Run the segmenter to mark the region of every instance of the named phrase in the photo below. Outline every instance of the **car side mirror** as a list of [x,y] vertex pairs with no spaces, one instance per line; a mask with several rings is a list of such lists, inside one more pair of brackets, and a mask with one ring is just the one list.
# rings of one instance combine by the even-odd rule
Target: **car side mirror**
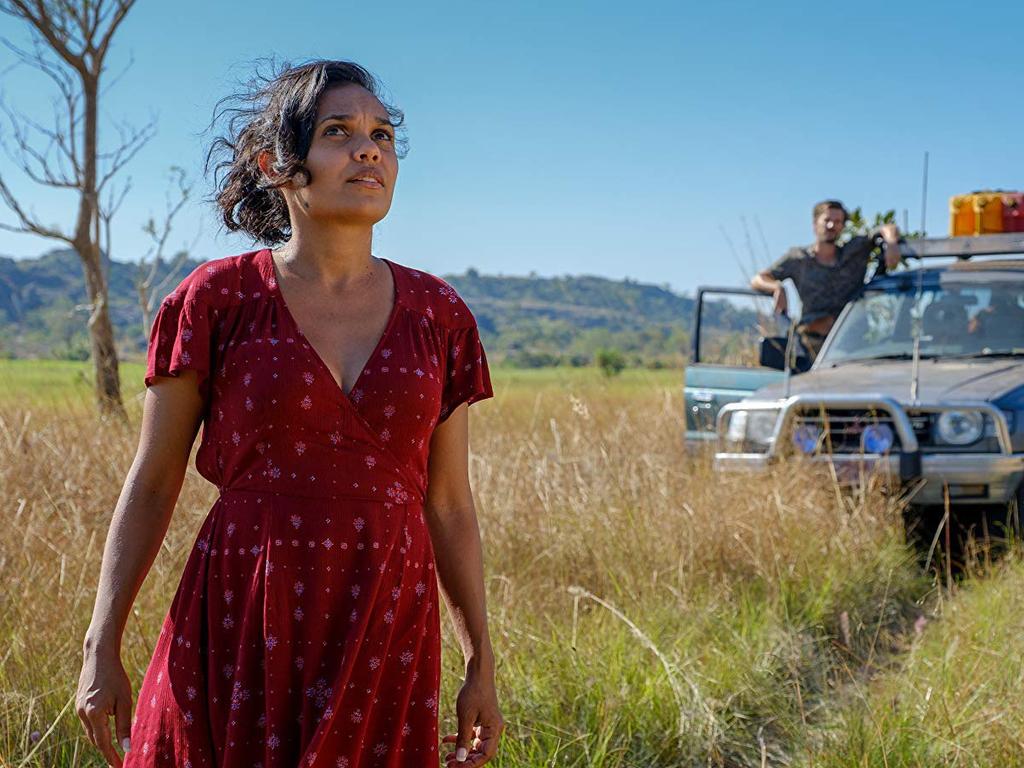
[[760,341],[759,364],[764,367],[784,371],[786,367],[785,354],[787,341],[786,337],[763,337]]
[[[782,371],[786,371],[786,353],[787,337],[779,336],[777,337],[763,337],[760,341],[759,364],[764,367]],[[803,373],[810,369],[812,362],[807,356],[798,353],[793,362],[792,369],[793,373]]]

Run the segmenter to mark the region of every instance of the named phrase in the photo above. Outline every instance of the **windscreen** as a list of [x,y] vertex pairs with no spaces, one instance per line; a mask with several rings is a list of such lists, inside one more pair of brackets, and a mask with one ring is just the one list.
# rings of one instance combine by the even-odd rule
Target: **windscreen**
[[970,280],[945,279],[920,291],[913,287],[908,290],[869,290],[853,304],[820,359],[820,364],[833,364],[847,360],[912,356],[914,335],[920,333],[920,350],[922,358],[955,356],[1024,355],[1024,278],[1005,280],[979,280],[976,275]]

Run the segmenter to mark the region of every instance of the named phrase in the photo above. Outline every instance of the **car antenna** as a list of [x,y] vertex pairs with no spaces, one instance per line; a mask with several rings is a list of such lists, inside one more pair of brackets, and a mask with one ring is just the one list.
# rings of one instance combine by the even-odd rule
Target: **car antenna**
[[795,329],[796,323],[789,317],[788,312],[784,311],[781,316],[787,320],[787,338],[784,359],[785,359],[784,382],[784,398],[789,399],[791,392],[791,388],[792,368],[795,361],[792,358],[794,354],[793,344],[795,337]]
[[[912,404],[919,405],[920,363],[920,347],[923,328],[923,310],[920,309],[923,292],[923,269],[920,265],[918,268],[915,304],[920,310],[920,315],[912,322],[913,343],[912,366],[912,375],[910,396]],[[929,154],[925,150],[924,157],[922,192],[921,233],[922,238],[926,236],[926,216]]]
[[920,237],[926,237],[926,222],[927,200],[928,177],[929,155],[928,151],[925,151],[924,156],[922,194],[921,225],[921,232]]
[[913,405],[919,405],[920,359],[920,350],[924,312],[920,309],[923,292],[923,267],[918,266],[917,285],[915,300],[915,304],[920,310],[920,314],[912,323],[913,335],[912,374],[910,397]]

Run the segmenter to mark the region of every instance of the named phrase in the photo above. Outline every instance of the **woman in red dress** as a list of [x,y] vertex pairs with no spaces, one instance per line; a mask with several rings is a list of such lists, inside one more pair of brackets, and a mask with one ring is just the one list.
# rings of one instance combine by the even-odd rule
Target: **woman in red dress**
[[[474,316],[452,287],[434,275],[371,255],[372,228],[389,210],[398,169],[400,112],[382,103],[374,77],[353,63],[322,61],[284,71],[260,87],[230,121],[216,197],[226,225],[272,247],[203,263],[162,302],[151,331],[140,447],[111,520],[93,616],[86,638],[76,707],[91,740],[114,767],[340,768],[437,766],[440,742],[452,745],[445,762],[479,767],[494,757],[503,726],[495,693],[493,655],[487,631],[480,539],[468,476],[468,404],[493,395]],[[120,639],[132,603],[164,537],[200,422],[204,428],[195,466],[221,492],[196,537],[132,711],[131,687],[119,657]],[[437,740],[440,663],[439,599],[443,593],[465,656],[466,675],[456,703],[458,732]]]

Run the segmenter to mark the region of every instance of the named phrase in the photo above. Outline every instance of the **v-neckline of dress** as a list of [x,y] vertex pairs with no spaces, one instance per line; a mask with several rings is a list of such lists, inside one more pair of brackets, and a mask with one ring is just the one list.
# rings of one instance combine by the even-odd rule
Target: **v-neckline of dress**
[[395,264],[386,258],[380,257],[388,266],[393,278],[393,303],[386,325],[375,346],[360,368],[351,388],[346,394],[342,383],[337,380],[328,365],[298,324],[288,305],[281,289],[276,266],[271,249],[267,248],[262,251],[263,256],[266,261],[267,279],[273,295],[278,299],[283,314],[287,319],[291,326],[304,341],[315,361],[332,383],[336,391],[347,404],[354,409],[356,404],[351,400],[351,394],[359,388],[368,367],[384,347],[391,333],[400,310],[401,298],[399,283],[399,270]]

